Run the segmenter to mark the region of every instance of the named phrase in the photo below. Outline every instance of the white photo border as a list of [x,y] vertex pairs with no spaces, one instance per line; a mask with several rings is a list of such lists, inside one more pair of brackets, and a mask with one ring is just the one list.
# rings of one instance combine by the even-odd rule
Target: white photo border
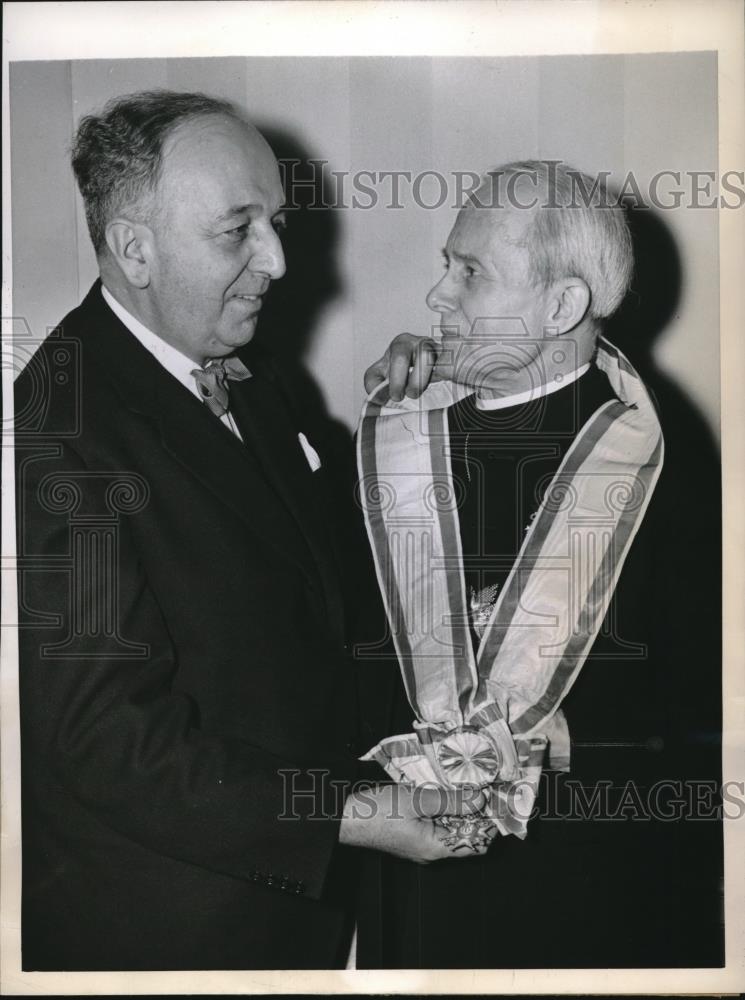
[[[2,317],[12,317],[11,196],[8,87],[10,61],[29,60],[277,55],[368,55],[485,56],[710,51],[718,52],[720,174],[745,168],[745,73],[742,0],[552,0],[433,2],[428,0],[284,3],[274,2],[4,3],[3,88],[3,252]],[[0,672],[0,715],[2,771],[2,817],[0,987],[4,995],[231,994],[353,993],[358,994],[566,994],[735,993],[745,989],[745,822],[725,821],[726,967],[720,970],[637,970],[259,971],[124,973],[26,973],[20,968],[20,822],[17,642],[12,628],[3,627]],[[724,476],[724,600],[724,780],[743,782],[745,731],[745,577],[744,460],[745,396],[741,384],[745,367],[744,212],[720,209],[721,402]],[[15,621],[13,448],[4,447],[2,458],[2,623]],[[12,417],[12,370],[3,364],[3,420]],[[3,318],[3,351],[11,334],[11,323]]]

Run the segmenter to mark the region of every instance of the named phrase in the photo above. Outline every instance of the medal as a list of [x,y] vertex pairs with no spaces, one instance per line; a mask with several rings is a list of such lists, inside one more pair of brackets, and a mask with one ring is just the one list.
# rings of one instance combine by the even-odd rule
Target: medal
[[443,840],[445,846],[449,847],[452,853],[463,851],[478,852],[482,849],[488,848],[497,830],[496,826],[489,818],[482,816],[442,816],[435,821],[440,826],[449,834]]
[[503,763],[502,755],[495,742],[485,730],[470,726],[462,726],[449,733],[436,744],[436,755],[441,768],[450,785],[455,787],[468,786],[480,788],[488,786],[497,778]]
[[469,589],[469,608],[472,626],[479,639],[481,639],[488,625],[497,600],[499,584],[493,584],[484,588],[477,594],[473,585]]

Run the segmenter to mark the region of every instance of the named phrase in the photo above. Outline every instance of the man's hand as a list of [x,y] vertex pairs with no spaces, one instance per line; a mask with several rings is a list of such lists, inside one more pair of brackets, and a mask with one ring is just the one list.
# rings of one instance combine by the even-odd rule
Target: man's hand
[[345,802],[340,830],[339,842],[346,845],[376,850],[422,864],[451,857],[467,857],[485,853],[488,848],[489,838],[472,846],[455,840],[450,831],[435,821],[437,816],[478,814],[486,802],[482,793],[447,793],[443,790],[432,788],[413,789],[405,785],[386,785],[353,792]]
[[392,340],[384,355],[367,369],[364,378],[365,389],[368,393],[387,378],[390,382],[390,393],[392,401],[400,401],[405,394],[411,398],[418,398],[432,379],[436,380],[448,377],[446,373],[436,370],[439,348],[437,342],[431,338],[419,337],[409,333],[401,333]]

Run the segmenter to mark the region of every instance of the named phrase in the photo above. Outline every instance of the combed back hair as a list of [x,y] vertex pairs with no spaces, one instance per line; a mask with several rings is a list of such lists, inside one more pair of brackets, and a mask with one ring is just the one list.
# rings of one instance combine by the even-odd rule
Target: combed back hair
[[130,94],[107,102],[100,114],[84,116],[76,130],[72,151],[72,166],[84,203],[87,224],[94,248],[98,254],[106,247],[105,232],[108,221],[125,212],[141,222],[145,212],[152,209],[152,197],[159,179],[164,141],[177,126],[191,119],[216,114],[226,115],[241,120],[237,109],[229,102],[199,93],[154,90]]
[[596,319],[607,318],[619,307],[629,287],[633,271],[633,248],[624,207],[603,182],[602,178],[595,178],[560,161],[526,160],[511,162],[492,169],[484,175],[484,181],[492,184],[492,197],[496,197],[495,184],[499,189],[500,204],[536,205],[532,222],[526,232],[526,246],[531,264],[533,280],[545,288],[562,278],[573,276],[582,278],[591,290],[590,315]]

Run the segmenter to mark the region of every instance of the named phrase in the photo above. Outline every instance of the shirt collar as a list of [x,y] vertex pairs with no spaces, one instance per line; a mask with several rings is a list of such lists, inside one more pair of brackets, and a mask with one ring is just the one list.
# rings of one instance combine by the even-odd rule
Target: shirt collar
[[483,399],[476,397],[475,404],[477,409],[484,411],[492,411],[514,406],[541,398],[557,391],[573,383],[588,371],[591,366],[589,362],[570,373],[563,376],[558,380],[511,395],[492,399]]
[[145,326],[123,306],[103,284],[102,295],[106,303],[125,326],[171,375],[201,400],[196,383],[191,373],[196,368],[200,367],[196,363]]

